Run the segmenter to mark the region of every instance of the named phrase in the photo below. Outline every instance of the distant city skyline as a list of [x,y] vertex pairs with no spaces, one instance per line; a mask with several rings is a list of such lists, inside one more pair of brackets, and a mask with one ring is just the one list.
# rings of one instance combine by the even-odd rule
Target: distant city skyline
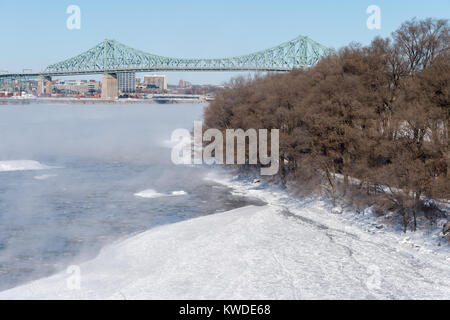
[[[87,50],[106,38],[115,39],[129,46],[147,52],[164,56],[190,58],[218,58],[246,54],[272,47],[301,35],[307,36],[323,45],[337,49],[354,41],[367,44],[376,36],[388,37],[403,21],[416,17],[448,18],[450,10],[450,0],[412,1],[354,1],[348,0],[338,1],[326,0],[318,2],[292,0],[268,1],[205,1],[137,1],[119,2],[76,0],[55,2],[23,1],[19,3],[1,1],[0,6],[0,35],[2,43],[0,54],[0,69],[14,72],[30,69],[37,71],[43,70],[47,65],[67,59]],[[234,72],[166,72],[168,84],[176,84],[181,79],[197,84],[220,84],[239,74]],[[365,11],[372,4],[381,8],[381,29],[370,30],[365,26],[369,15]],[[69,30],[65,24],[69,15],[65,10],[71,5],[77,5],[81,11],[81,29]],[[95,75],[83,78],[96,79]],[[238,73],[245,76],[249,73]]]

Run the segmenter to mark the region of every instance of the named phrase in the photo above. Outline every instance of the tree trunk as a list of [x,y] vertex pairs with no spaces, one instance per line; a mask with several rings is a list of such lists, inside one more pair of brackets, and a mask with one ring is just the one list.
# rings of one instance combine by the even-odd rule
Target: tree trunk
[[344,153],[343,160],[343,173],[344,177],[343,190],[343,196],[345,196],[349,185],[349,170],[348,170],[350,163],[350,157],[349,153],[345,151]]
[[406,213],[404,209],[401,209],[401,212],[403,220],[403,232],[406,233],[407,229],[408,220],[407,217],[407,211]]
[[279,174],[281,178],[283,185],[284,185],[285,172],[285,168],[284,153],[282,152],[279,158]]
[[331,188],[331,193],[333,205],[334,207],[336,204],[336,185],[334,179],[331,175],[330,171],[327,166],[325,169],[327,178],[330,184]]
[[417,191],[415,195],[415,203],[413,213],[414,222],[413,227],[413,231],[416,231],[417,229],[417,223],[416,214],[420,207],[420,201],[421,191]]

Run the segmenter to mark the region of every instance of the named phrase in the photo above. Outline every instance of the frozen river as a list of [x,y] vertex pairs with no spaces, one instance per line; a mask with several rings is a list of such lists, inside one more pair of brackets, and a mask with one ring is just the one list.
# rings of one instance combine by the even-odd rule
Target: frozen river
[[171,161],[170,136],[173,129],[180,128],[192,129],[194,120],[201,119],[204,105],[192,104],[160,105],[69,105],[63,106],[38,104],[23,106],[0,106],[0,291],[65,269],[68,265],[94,257],[103,246],[124,237],[161,225],[252,204],[263,204],[247,198],[231,195],[229,188],[202,179],[207,168],[173,166]]

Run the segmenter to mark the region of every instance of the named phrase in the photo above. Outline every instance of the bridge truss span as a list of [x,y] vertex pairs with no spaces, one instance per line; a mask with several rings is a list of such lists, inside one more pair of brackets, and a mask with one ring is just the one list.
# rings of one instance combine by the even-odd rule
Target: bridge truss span
[[190,59],[166,57],[148,53],[126,46],[114,40],[106,40],[87,51],[74,57],[47,67],[43,73],[49,74],[72,73],[87,73],[139,71],[254,71],[279,71],[284,72],[296,68],[308,67],[314,65],[322,58],[332,53],[333,51],[306,37],[301,36],[273,48],[250,54],[230,58],[208,59]]

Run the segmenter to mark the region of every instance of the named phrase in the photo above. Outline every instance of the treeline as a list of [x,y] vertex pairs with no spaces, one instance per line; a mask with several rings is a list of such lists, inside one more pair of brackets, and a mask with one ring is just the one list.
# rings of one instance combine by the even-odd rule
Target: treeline
[[395,212],[403,223],[405,232],[408,227],[416,231],[419,216],[432,220],[444,214],[436,204],[450,202],[450,148],[450,41],[448,20],[420,19],[404,22],[388,39],[377,38],[368,46],[351,44],[333,55],[321,60],[316,66],[306,69],[296,69],[286,74],[276,74],[250,79],[233,79],[228,89],[221,91],[206,110],[204,115],[206,127],[224,130],[228,128],[280,129],[280,170],[276,178],[304,193],[327,193],[334,203],[344,201],[360,209],[372,206],[378,214]]

